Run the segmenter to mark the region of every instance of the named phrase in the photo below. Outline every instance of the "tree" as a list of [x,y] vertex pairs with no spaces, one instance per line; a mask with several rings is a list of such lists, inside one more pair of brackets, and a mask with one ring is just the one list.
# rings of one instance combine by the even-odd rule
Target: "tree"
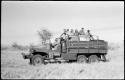
[[16,43],[18,42],[14,42],[12,45],[13,48],[18,48],[20,46]]
[[42,30],[38,31],[38,34],[42,42],[43,45],[44,43],[44,46],[47,42],[48,40],[49,42],[52,36],[52,34],[49,30],[45,29],[40,29]]
[[14,42],[12,45],[13,48],[18,49],[22,49],[22,46],[18,44],[16,43],[18,42]]

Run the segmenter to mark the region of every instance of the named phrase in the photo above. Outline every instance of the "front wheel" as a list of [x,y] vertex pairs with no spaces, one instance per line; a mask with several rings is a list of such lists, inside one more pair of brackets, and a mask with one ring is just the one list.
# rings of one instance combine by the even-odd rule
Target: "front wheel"
[[44,60],[43,56],[42,56],[38,54],[36,55],[34,55],[31,60],[32,64],[35,65],[39,65],[44,64]]

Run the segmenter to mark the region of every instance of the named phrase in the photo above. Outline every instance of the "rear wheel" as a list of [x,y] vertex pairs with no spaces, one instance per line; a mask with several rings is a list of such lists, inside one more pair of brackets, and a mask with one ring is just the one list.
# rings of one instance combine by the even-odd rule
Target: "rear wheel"
[[83,55],[79,55],[77,58],[77,62],[80,63],[87,63],[87,57]]
[[91,55],[89,58],[89,63],[92,63],[99,62],[99,60],[98,56],[94,55]]
[[34,55],[31,60],[33,65],[39,65],[44,64],[44,60],[43,56],[42,56],[38,54],[36,55]]

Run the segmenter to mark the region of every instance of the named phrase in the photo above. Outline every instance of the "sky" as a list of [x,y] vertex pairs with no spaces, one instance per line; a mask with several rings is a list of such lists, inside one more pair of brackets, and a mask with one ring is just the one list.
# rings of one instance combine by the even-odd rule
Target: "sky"
[[37,32],[41,29],[45,28],[52,32],[53,36],[52,40],[53,42],[54,38],[59,37],[63,31],[63,29],[76,29],[80,30],[83,26],[85,30],[85,31],[89,29],[93,35],[96,35],[100,37],[98,38],[109,42],[116,42],[124,40],[124,2],[122,1],[93,1],[95,2],[91,1],[2,1],[1,14],[1,43],[4,44],[13,44],[11,43],[16,42],[19,44],[24,45],[35,44],[39,44],[40,42],[39,36],[38,36]]

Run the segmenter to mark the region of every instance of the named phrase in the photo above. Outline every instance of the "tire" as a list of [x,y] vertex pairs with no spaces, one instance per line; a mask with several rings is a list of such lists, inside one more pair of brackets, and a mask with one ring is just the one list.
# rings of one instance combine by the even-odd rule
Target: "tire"
[[89,58],[89,63],[92,63],[99,62],[99,60],[98,56],[94,55],[91,55]]
[[37,54],[38,55],[34,55],[31,60],[33,65],[40,66],[38,65],[44,64],[44,59],[41,55]]
[[87,57],[83,55],[79,55],[77,58],[77,62],[80,63],[87,63]]

